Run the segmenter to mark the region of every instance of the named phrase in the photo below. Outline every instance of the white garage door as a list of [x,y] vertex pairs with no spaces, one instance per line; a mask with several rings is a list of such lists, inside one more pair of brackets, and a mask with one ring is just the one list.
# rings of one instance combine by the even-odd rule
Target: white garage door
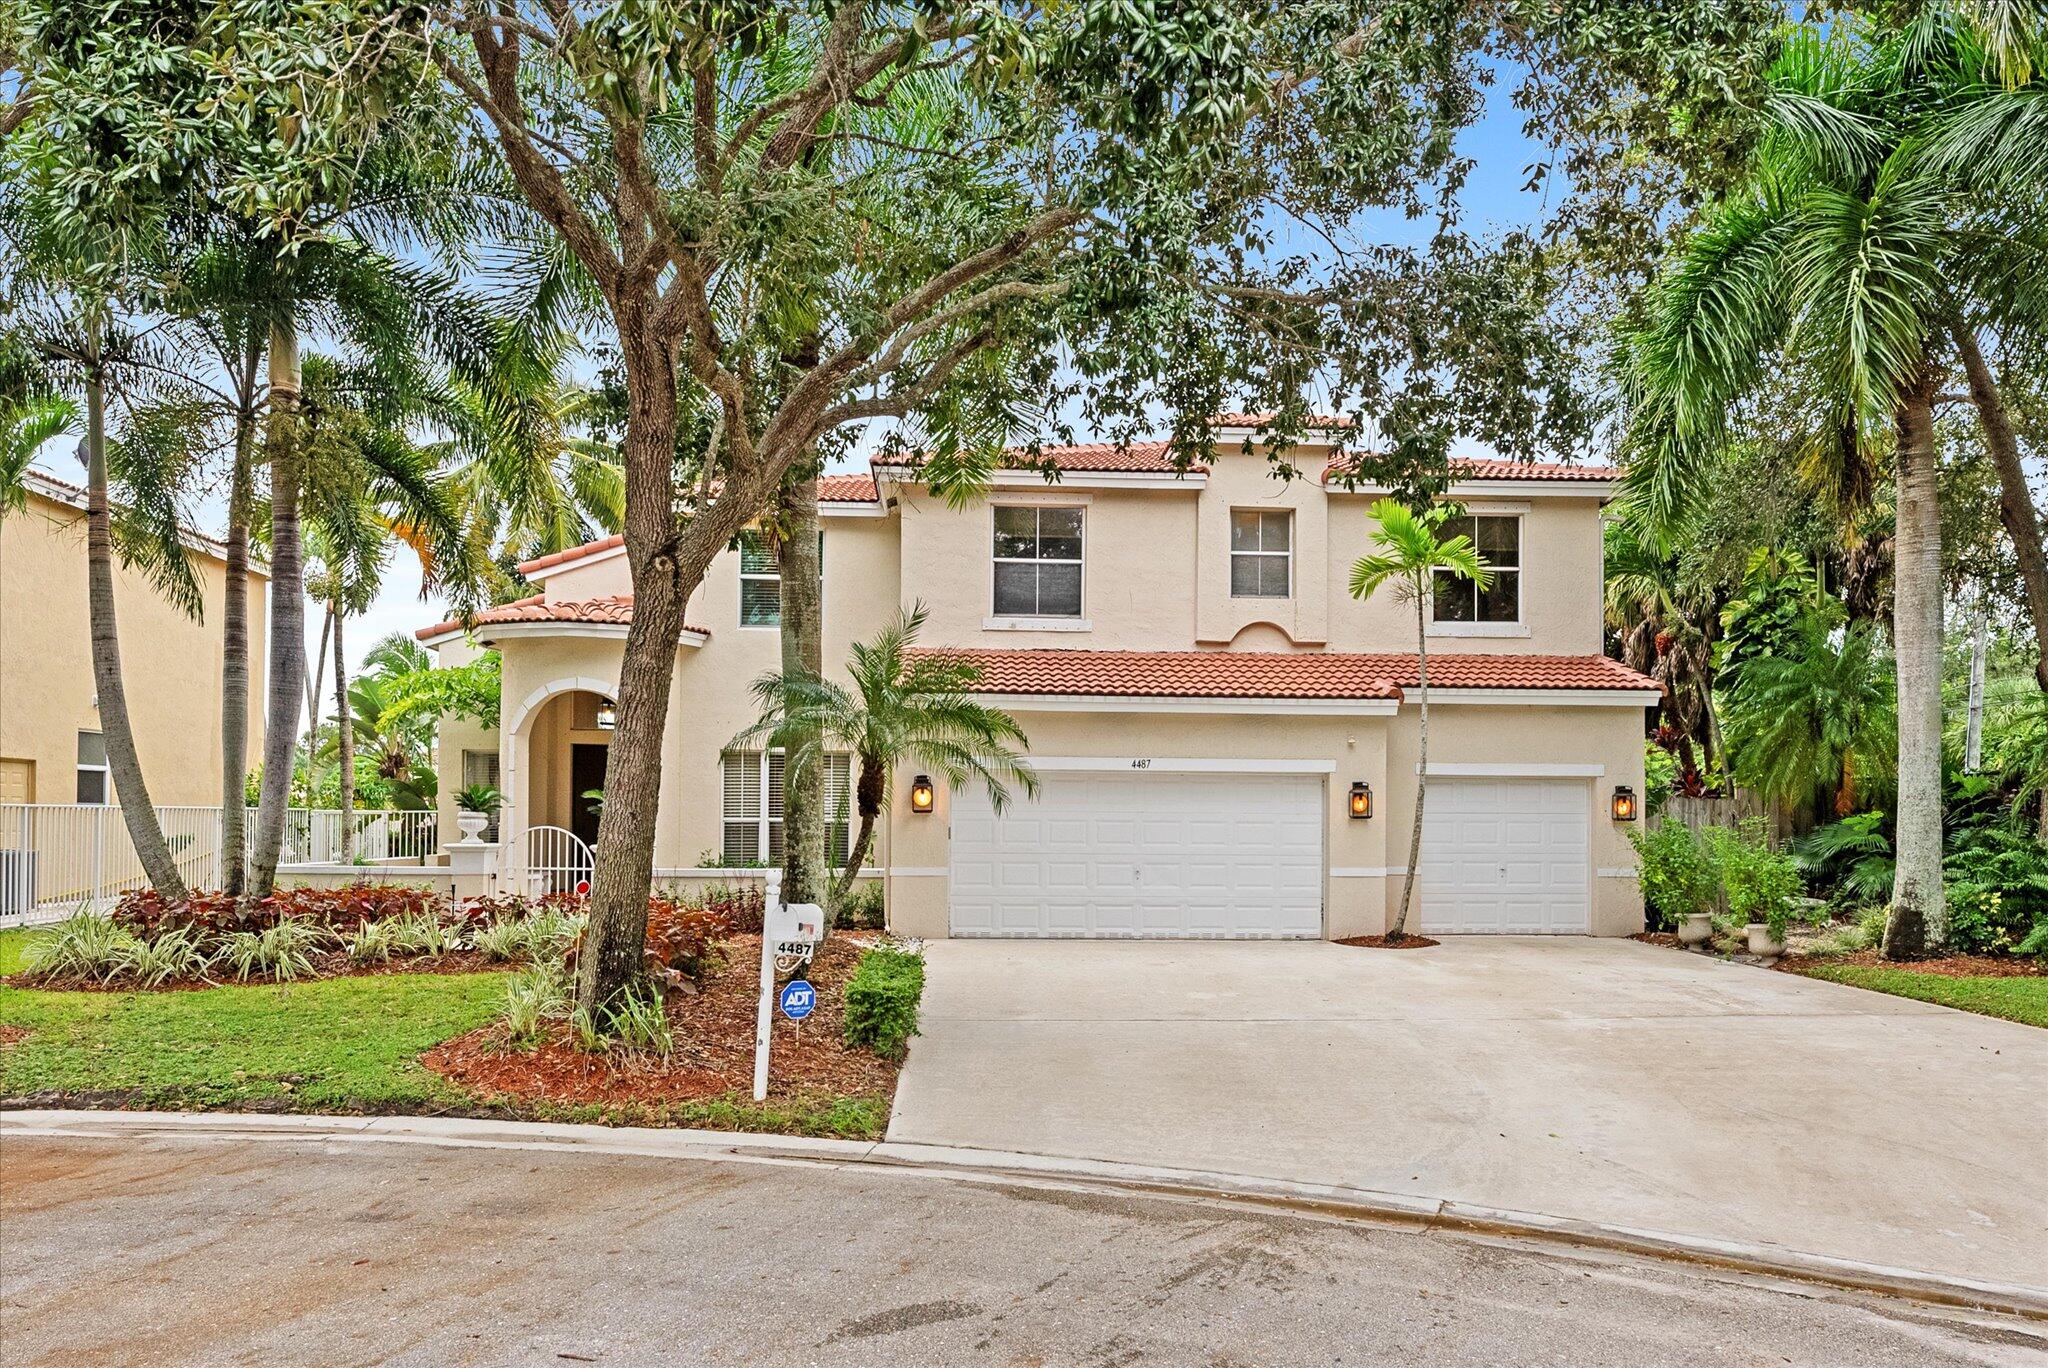
[[956,790],[951,818],[951,928],[960,936],[1107,937],[1317,937],[1321,935],[1323,786],[1318,777],[1167,773],[1045,772],[1036,800],[1018,799],[999,817],[980,788]]
[[1432,778],[1428,786],[1418,893],[1421,929],[1427,933],[1587,933],[1590,925],[1589,788],[1584,780]]

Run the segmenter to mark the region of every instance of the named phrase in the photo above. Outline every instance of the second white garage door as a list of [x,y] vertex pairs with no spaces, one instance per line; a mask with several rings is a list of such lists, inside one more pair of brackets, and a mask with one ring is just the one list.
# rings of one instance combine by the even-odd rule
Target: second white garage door
[[959,936],[1216,938],[1321,936],[1323,788],[1320,778],[1296,776],[1081,771],[1044,773],[1037,800],[1017,799],[998,817],[979,787],[955,791],[951,816],[951,928]]
[[1590,928],[1589,786],[1585,780],[1432,778],[1428,786],[1418,893],[1421,929],[1426,933],[1587,933]]

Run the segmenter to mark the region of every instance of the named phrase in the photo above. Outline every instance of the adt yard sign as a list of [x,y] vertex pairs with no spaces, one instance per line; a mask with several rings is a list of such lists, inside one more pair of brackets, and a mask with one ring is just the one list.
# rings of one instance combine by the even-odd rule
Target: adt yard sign
[[778,1002],[782,1013],[791,1020],[799,1022],[808,1017],[815,1009],[815,989],[808,980],[793,980],[782,988]]

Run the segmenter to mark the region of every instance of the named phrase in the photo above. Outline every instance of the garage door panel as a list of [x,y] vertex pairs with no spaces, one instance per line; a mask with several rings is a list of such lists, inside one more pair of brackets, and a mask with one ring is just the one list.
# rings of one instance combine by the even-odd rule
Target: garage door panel
[[969,789],[958,793],[952,827],[955,935],[1233,936],[1316,936],[1321,935],[1323,784],[1319,778],[1156,772],[1142,774],[1045,774],[1037,799],[1018,801],[1000,818],[989,812],[986,797]]
[[1585,933],[1590,927],[1590,789],[1578,780],[1432,779],[1425,809],[1423,852],[1418,878],[1422,930],[1434,933]]

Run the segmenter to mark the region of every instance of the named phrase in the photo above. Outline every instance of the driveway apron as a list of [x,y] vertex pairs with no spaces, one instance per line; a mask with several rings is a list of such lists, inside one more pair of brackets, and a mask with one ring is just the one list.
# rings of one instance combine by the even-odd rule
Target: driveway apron
[[1339,1185],[1781,1248],[1927,1272],[2048,1289],[2048,1031],[1624,940],[1467,937],[1418,951],[1363,950],[1321,942],[933,941],[925,1005],[888,1134],[895,1141],[1020,1151]]

